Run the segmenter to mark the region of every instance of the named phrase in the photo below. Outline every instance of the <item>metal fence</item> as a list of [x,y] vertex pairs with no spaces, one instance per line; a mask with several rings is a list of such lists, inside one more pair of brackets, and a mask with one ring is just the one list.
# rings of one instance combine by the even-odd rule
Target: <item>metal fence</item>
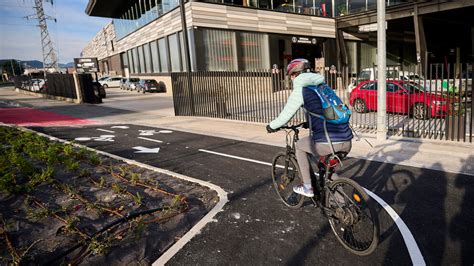
[[[291,80],[282,73],[273,73],[270,71],[265,71],[245,72],[241,71],[231,72],[207,72],[177,73],[171,73],[173,92],[175,115],[211,117],[245,121],[258,122],[267,123],[276,118],[284,106],[292,90]],[[336,74],[331,74],[327,73],[327,80],[336,86],[337,80]],[[293,118],[295,122],[304,120],[304,113],[300,110]],[[192,81],[192,90],[189,89],[188,78],[189,74]]]
[[[424,78],[415,67],[387,66],[387,125],[390,135],[468,142],[472,142],[474,130],[473,124],[472,79],[472,65],[429,65]],[[211,117],[256,122],[267,123],[274,119],[282,110],[292,90],[291,80],[282,73],[274,73],[270,71],[238,72],[211,72],[171,73],[175,115]],[[325,71],[326,81],[352,110],[351,124],[359,132],[375,133],[377,121],[377,67],[372,67],[365,76],[365,80],[354,80],[348,87],[345,76],[339,72]],[[293,119],[295,123],[305,119],[301,109]],[[187,77],[191,78],[191,90]]]
[[67,98],[76,99],[77,97],[73,75],[71,74],[47,74],[46,79],[28,76],[16,76],[14,80],[15,82],[15,87],[19,89],[24,90],[55,96],[65,97]]
[[[473,107],[472,96],[472,64],[431,64],[422,76],[416,66],[409,67],[397,66],[387,66],[387,82],[386,93],[387,125],[390,135],[468,142],[473,142]],[[349,97],[349,103],[353,111],[351,124],[356,128],[370,132],[375,132],[377,121],[377,85],[376,81],[377,71],[376,66],[361,72],[359,77],[367,80],[354,80],[348,88],[346,93]]]

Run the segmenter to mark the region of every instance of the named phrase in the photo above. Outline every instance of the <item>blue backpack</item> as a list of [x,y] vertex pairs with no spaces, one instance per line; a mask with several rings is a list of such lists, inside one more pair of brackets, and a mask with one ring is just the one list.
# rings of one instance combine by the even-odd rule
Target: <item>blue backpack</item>
[[[342,101],[330,87],[326,84],[322,84],[318,86],[310,86],[305,88],[315,91],[320,98],[323,110],[323,116],[317,115],[318,117],[323,119],[330,123],[335,124],[343,124],[348,122],[352,113],[351,111]],[[310,113],[314,116],[315,114]]]

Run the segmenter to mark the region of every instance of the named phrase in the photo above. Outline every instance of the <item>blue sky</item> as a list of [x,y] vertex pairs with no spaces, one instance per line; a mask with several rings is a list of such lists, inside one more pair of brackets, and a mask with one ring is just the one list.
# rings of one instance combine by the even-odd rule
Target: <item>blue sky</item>
[[[106,18],[90,17],[85,14],[85,9],[89,0],[54,0],[53,6],[48,2],[43,3],[45,13],[57,19],[57,23],[48,19],[48,29],[58,55],[60,63],[72,62],[74,57],[79,57],[81,51],[100,29],[108,23],[112,19]],[[39,28],[34,25],[38,24],[37,20],[27,20],[22,17],[35,13],[34,7],[34,0],[1,0],[0,7],[0,59],[14,58],[20,60],[38,60],[42,61],[42,54]]]

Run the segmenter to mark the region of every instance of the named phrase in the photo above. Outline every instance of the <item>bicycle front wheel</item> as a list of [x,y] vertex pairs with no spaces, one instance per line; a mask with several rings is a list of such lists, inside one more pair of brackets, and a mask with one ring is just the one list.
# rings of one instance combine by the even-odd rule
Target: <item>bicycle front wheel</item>
[[277,154],[273,160],[272,167],[272,176],[274,187],[278,195],[285,205],[291,208],[297,208],[301,207],[304,201],[304,196],[293,192],[293,186],[298,184],[300,181],[300,174],[299,167],[295,159],[289,156],[288,157],[286,153],[282,152]]
[[355,181],[345,178],[339,178],[331,183],[326,191],[325,205],[334,212],[328,216],[330,225],[339,242],[348,250],[357,255],[363,256],[371,254],[377,247],[379,239],[379,226],[378,217],[373,206],[373,204],[366,192],[355,182]]

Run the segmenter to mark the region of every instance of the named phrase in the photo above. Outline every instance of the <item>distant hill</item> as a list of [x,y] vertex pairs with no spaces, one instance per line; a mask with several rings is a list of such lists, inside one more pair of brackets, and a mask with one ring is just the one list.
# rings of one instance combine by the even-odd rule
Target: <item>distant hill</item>
[[[30,68],[41,68],[43,67],[43,63],[41,61],[37,60],[21,60],[22,67],[26,62],[27,67]],[[70,63],[62,64],[64,63],[59,63],[59,67],[62,68],[69,68],[74,67],[74,63],[72,62],[68,62]],[[10,59],[0,59],[0,65],[6,62],[10,61]]]

